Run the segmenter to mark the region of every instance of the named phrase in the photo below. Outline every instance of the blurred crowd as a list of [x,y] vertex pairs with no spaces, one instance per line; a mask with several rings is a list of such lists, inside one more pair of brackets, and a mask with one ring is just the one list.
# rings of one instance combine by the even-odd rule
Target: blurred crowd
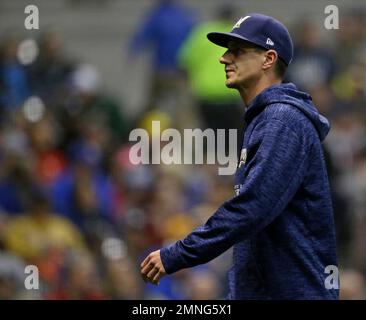
[[[123,103],[110,95],[96,66],[65,55],[61,33],[49,29],[33,41],[25,42],[21,34],[4,34],[0,43],[0,299],[225,299],[227,289],[227,272],[231,263],[231,250],[203,266],[184,270],[162,279],[159,286],[144,283],[139,275],[140,263],[149,252],[179,239],[204,222],[227,199],[234,195],[232,176],[219,176],[216,165],[132,165],[129,159],[129,132],[136,127],[151,129],[151,120],[161,121],[162,128],[236,128],[240,140],[244,107],[236,93],[225,88],[223,67],[219,65],[218,58],[224,51],[206,41],[205,34],[210,31],[229,31],[237,17],[235,11],[220,6],[210,22],[200,21],[199,16],[175,1],[163,0],[153,6],[130,39],[127,55],[131,59],[148,48],[154,52],[149,98],[136,119],[129,116]],[[295,58],[285,78],[311,94],[317,107],[331,122],[332,128],[324,146],[332,190],[337,234],[342,299],[365,299],[366,250],[366,43],[365,10],[343,12],[339,30],[320,32],[323,25],[304,19],[289,26],[295,42]],[[26,265],[36,265],[39,270],[40,281],[39,290],[27,290],[24,285]]]

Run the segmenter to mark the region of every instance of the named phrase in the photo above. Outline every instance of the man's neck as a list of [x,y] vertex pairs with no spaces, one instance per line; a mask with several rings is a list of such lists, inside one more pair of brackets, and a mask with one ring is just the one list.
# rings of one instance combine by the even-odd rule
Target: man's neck
[[267,88],[271,86],[276,85],[281,83],[281,80],[277,79],[273,79],[269,80],[270,79],[262,77],[259,81],[255,83],[250,86],[244,87],[244,86],[239,88],[238,90],[240,94],[242,99],[246,106],[249,106],[250,104],[255,98],[258,95]]

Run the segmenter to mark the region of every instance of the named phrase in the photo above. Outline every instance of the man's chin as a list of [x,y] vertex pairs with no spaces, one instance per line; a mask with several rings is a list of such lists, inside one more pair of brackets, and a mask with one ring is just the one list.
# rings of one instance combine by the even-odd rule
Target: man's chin
[[237,87],[235,83],[236,82],[229,81],[227,80],[225,84],[227,88],[236,89]]

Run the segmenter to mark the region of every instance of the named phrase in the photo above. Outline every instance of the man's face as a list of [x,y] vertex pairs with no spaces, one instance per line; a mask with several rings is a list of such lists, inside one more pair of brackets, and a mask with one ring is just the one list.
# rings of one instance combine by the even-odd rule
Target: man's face
[[220,59],[220,63],[225,64],[226,80],[225,84],[229,88],[234,88],[238,89],[241,87],[248,87],[250,83],[254,82],[260,78],[262,73],[262,67],[265,57],[265,51],[246,42],[238,40],[230,40],[228,44],[228,49]]

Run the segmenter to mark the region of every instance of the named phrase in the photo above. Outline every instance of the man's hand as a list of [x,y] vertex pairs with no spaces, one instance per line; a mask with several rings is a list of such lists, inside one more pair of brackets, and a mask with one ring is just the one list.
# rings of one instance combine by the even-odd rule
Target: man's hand
[[162,263],[160,255],[160,249],[149,254],[141,264],[141,275],[145,282],[150,282],[156,285],[159,284],[160,278],[167,274]]

